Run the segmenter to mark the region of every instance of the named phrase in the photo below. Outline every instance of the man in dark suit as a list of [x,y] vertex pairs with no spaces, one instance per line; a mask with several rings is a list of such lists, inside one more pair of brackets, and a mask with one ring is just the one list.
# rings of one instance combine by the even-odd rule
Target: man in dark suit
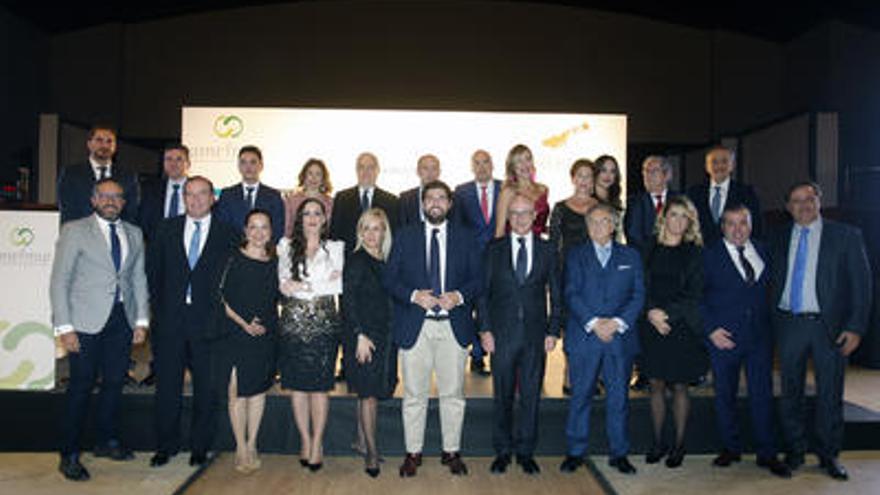
[[711,148],[706,155],[706,170],[709,177],[709,182],[695,186],[689,189],[687,194],[698,210],[701,231],[705,245],[710,245],[721,238],[720,218],[726,204],[743,204],[749,209],[753,220],[752,237],[759,239],[763,237],[762,214],[758,197],[750,185],[733,180],[732,176],[735,166],[735,157],[733,151],[723,146],[718,145]]
[[[492,355],[494,407],[493,446],[497,455],[489,470],[494,473],[505,473],[515,449],[517,462],[526,474],[538,474],[540,470],[533,457],[537,440],[538,408],[544,376],[546,353],[552,351],[560,334],[558,266],[556,252],[550,242],[533,235],[532,226],[535,217],[534,202],[522,196],[516,196],[510,203],[507,214],[513,233],[490,244],[484,258],[484,281],[483,294],[480,298],[480,336],[484,349]],[[519,390],[519,413],[514,420],[514,399]],[[547,295],[552,301],[548,319]]]
[[239,232],[210,215],[214,200],[212,183],[204,177],[196,176],[187,180],[184,189],[185,214],[162,221],[150,243],[147,269],[154,317],[153,339],[158,350],[156,366],[157,370],[156,409],[158,433],[158,448],[151,460],[152,467],[163,466],[180,448],[180,422],[184,369],[189,368],[192,379],[193,408],[190,432],[191,465],[203,464],[212,445],[215,422],[211,377],[211,342],[219,301],[217,293],[221,277],[230,254],[240,236]]
[[50,284],[53,325],[62,345],[69,354],[70,371],[63,425],[63,439],[59,469],[67,479],[78,481],[88,480],[90,475],[79,459],[81,434],[96,376],[101,375],[101,388],[97,411],[95,456],[121,461],[134,459],[132,451],[121,444],[117,424],[123,381],[131,346],[143,342],[149,322],[149,305],[146,275],[144,269],[144,246],[140,228],[118,219],[125,202],[123,188],[112,179],[102,179],[95,185],[92,197],[94,215],[63,224],[56,248]]
[[183,199],[183,186],[186,181],[190,167],[189,148],[180,143],[166,146],[163,152],[163,177],[144,184],[141,193],[141,199],[138,214],[138,222],[144,232],[145,239],[149,241],[154,235],[159,223],[164,219],[181,215],[185,213],[185,207]]
[[794,222],[777,231],[771,240],[771,256],[774,262],[771,272],[771,302],[775,306],[774,323],[782,375],[782,423],[788,450],[785,461],[793,471],[802,465],[807,445],[805,435],[804,385],[807,359],[811,356],[814,364],[816,387],[815,423],[817,442],[814,449],[820,460],[820,464],[833,479],[845,480],[849,476],[838,459],[843,433],[843,399],[844,377],[847,358],[857,347],[866,331],[872,300],[871,273],[860,230],[851,226],[825,219],[820,214],[821,188],[813,182],[800,182],[791,187],[786,196],[786,207]]
[[257,147],[248,145],[241,148],[238,155],[238,167],[242,178],[241,182],[223,189],[218,200],[215,211],[217,218],[233,227],[239,233],[243,232],[245,218],[250,211],[256,208],[268,211],[272,222],[272,242],[277,243],[283,235],[285,222],[285,212],[284,203],[278,190],[260,182],[260,175],[263,169],[263,158],[261,150]]
[[114,130],[105,126],[96,126],[89,130],[86,144],[89,151],[89,157],[87,162],[67,166],[62,169],[57,185],[57,199],[62,224],[69,221],[90,216],[93,212],[91,200],[95,183],[104,178],[113,178],[125,191],[125,202],[120,216],[124,220],[132,223],[136,221],[139,197],[138,181],[136,173],[120,164],[113,162],[117,144],[116,134]]
[[345,251],[347,256],[353,251],[356,241],[356,226],[362,212],[372,207],[380,208],[385,212],[393,231],[397,226],[398,198],[392,194],[376,186],[376,182],[380,171],[378,159],[373,153],[365,152],[357,156],[356,167],[358,182],[356,186],[338,192],[334,198],[333,204],[330,228],[330,238],[345,241]]
[[427,154],[420,157],[417,161],[417,167],[416,171],[420,181],[419,186],[405,191],[400,194],[399,202],[398,223],[401,226],[412,224],[420,223],[424,221],[424,214],[421,202],[422,190],[425,184],[438,180],[440,176],[441,171],[439,159],[435,155]]
[[642,166],[642,174],[645,191],[630,198],[627,205],[624,221],[627,244],[636,249],[641,253],[645,247],[655,236],[655,223],[657,214],[671,197],[676,196],[668,188],[672,175],[672,168],[669,162],[661,156],[651,155],[644,160]]
[[575,472],[584,462],[589,440],[590,413],[596,380],[600,372],[606,388],[606,424],[610,447],[609,465],[626,474],[633,474],[637,471],[628,460],[629,443],[627,431],[628,413],[628,388],[632,359],[639,349],[636,320],[645,300],[642,263],[639,255],[634,249],[613,242],[613,235],[619,224],[618,211],[612,206],[601,203],[589,209],[586,215],[590,242],[570,248],[565,264],[564,294],[568,312],[564,348],[569,360],[569,369],[572,391],[566,428],[567,454],[560,467],[561,472]]
[[741,460],[742,444],[739,434],[739,421],[737,415],[737,398],[741,368],[745,367],[752,424],[757,453],[757,465],[780,477],[791,477],[791,472],[788,466],[777,458],[774,433],[772,373],[772,339],[767,301],[767,289],[770,272],[769,256],[761,244],[751,240],[751,214],[745,206],[728,203],[722,215],[723,239],[708,247],[703,253],[704,269],[704,293],[701,310],[714,379],[716,416],[723,449],[713,462],[714,466],[725,467]]
[[400,469],[400,476],[414,476],[421,461],[432,372],[436,376],[443,442],[442,462],[455,475],[467,475],[467,469],[459,454],[465,407],[463,388],[467,346],[471,344],[475,330],[471,307],[481,292],[480,253],[472,232],[459,224],[446,220],[452,201],[452,192],[444,182],[436,181],[423,186],[423,205],[426,222],[404,226],[396,235],[383,279],[383,283],[394,301],[393,328],[394,343],[399,347],[404,391],[402,407],[404,431],[407,454]]
[[[474,180],[457,186],[454,193],[454,206],[451,213],[455,220],[469,227],[476,235],[482,252],[494,236],[495,228],[495,208],[501,187],[501,181],[493,179],[493,165],[490,154],[483,150],[478,150],[472,155],[471,162]],[[471,371],[480,375],[487,376],[489,372],[485,365],[483,348],[477,336],[471,350]]]

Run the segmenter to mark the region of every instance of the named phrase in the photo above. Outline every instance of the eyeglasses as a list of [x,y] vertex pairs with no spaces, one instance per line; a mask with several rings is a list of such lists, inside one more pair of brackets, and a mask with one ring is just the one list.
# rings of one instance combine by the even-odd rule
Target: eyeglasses
[[120,193],[96,193],[95,195],[98,200],[102,200],[117,201],[124,199],[124,194]]

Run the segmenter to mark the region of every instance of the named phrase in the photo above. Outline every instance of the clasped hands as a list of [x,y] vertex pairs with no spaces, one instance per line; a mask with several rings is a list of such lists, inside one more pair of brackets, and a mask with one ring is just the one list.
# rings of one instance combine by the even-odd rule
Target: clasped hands
[[614,337],[618,332],[620,328],[619,322],[612,318],[597,318],[592,326],[592,332],[603,342],[608,343],[612,341]]
[[461,303],[461,295],[457,292],[446,292],[438,296],[433,295],[432,291],[427,289],[416,291],[413,297],[413,302],[427,311],[433,309],[436,305],[444,310],[449,311]]

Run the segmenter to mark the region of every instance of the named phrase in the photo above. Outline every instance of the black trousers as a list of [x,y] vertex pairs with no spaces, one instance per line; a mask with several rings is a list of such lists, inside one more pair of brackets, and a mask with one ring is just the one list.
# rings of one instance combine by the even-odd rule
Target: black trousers
[[113,308],[107,322],[98,334],[76,333],[81,347],[79,353],[69,353],[70,375],[66,396],[67,400],[62,425],[62,443],[60,451],[62,455],[78,454],[80,450],[80,444],[91,395],[99,372],[101,376],[101,385],[96,413],[96,444],[105,445],[113,441],[118,441],[118,418],[125,373],[128,367],[132,338],[132,330],[127,320],[122,303],[116,303]]
[[[156,422],[158,437],[158,451],[171,455],[175,454],[181,449],[181,416],[184,373],[186,369],[190,370],[192,381],[192,401],[193,407],[191,416],[189,446],[192,452],[205,453],[212,448],[216,424],[217,395],[212,383],[212,343],[208,340],[189,338],[184,335],[161,335],[157,340],[158,355],[156,359]],[[182,316],[184,320],[184,328],[196,328],[192,325],[204,325],[204,322],[195,322],[189,313],[185,312]]]
[[812,356],[816,381],[816,398],[815,427],[817,442],[815,453],[824,458],[835,458],[841,449],[843,434],[843,396],[846,359],[832,339],[822,321],[814,317],[803,317],[776,313],[776,334],[781,364],[782,382],[781,413],[784,435],[789,453],[802,454],[808,449],[805,433],[805,400],[804,393],[807,359]]
[[[495,340],[495,352],[491,357],[494,397],[493,447],[498,455],[514,453],[519,456],[526,457],[532,456],[536,447],[539,403],[544,376],[546,356],[543,342],[504,342],[502,337]],[[515,400],[518,391],[519,400]]]

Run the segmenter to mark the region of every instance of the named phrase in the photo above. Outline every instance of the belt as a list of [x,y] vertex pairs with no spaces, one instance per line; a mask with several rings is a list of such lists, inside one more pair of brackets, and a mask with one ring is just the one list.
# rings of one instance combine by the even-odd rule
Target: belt
[[821,320],[821,313],[813,312],[806,312],[794,313],[790,311],[784,310],[779,309],[778,312],[782,315],[788,318],[796,319],[817,320]]
[[449,316],[447,315],[425,315],[425,319],[435,321],[445,321],[449,320]]

